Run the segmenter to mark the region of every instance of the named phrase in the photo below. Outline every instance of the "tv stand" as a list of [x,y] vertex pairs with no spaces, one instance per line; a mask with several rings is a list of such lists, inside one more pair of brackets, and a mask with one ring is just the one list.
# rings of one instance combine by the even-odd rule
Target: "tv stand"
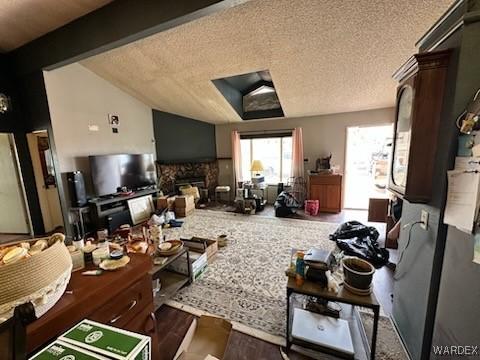
[[129,195],[112,194],[107,197],[96,198],[89,200],[89,205],[90,205],[93,217],[93,221],[97,229],[102,228],[108,228],[108,217],[114,215],[119,214],[128,210],[128,200],[144,196],[152,195],[155,203],[157,199],[159,191],[158,189],[143,189],[135,192]]

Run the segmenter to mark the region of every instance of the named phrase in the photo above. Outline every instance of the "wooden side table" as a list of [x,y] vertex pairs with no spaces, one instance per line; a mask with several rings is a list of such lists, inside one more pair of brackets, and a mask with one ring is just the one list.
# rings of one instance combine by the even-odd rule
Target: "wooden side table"
[[[290,277],[288,279],[286,295],[287,295],[287,323],[286,329],[287,351],[293,344],[318,350],[314,345],[291,337],[291,324],[293,319],[293,315],[291,311],[292,303],[291,294],[299,294],[344,304],[351,305],[352,316],[346,319],[349,321],[350,330],[358,329],[359,333],[352,334],[354,348],[356,353],[365,352],[365,358],[375,359],[375,355],[380,306],[374,294],[373,293],[368,296],[359,296],[352,293],[340,286],[339,292],[336,294],[329,292],[319,284],[306,280],[303,285],[299,286],[296,283],[294,278]],[[372,309],[374,315],[374,319],[372,333],[372,339],[370,349],[366,337],[361,334],[366,335],[358,313],[356,306]],[[329,352],[338,356],[342,356],[342,354],[328,349],[320,349],[320,351]]]
[[[190,262],[190,255],[187,247],[186,246],[175,255],[169,256],[167,261],[161,265],[153,265],[149,273],[152,279],[152,280],[159,279],[161,284],[161,288],[154,298],[154,307],[156,312],[164,303],[174,295],[183,287],[192,283],[193,279],[192,268]],[[175,261],[186,261],[187,274],[183,274],[172,271],[166,268]]]

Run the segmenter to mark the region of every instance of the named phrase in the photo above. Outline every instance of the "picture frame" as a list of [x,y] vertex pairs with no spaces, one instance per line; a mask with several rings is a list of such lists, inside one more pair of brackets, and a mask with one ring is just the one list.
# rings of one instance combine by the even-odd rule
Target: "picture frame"
[[145,196],[139,197],[127,201],[133,225],[136,225],[149,220],[151,215],[155,210],[153,199],[152,195]]

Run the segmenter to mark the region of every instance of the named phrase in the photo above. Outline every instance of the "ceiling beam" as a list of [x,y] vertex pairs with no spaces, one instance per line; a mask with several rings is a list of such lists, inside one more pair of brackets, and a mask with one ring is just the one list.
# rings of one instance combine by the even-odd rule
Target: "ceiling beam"
[[51,70],[124,45],[217,12],[243,3],[248,0],[182,0],[170,1],[148,0],[117,0],[35,40],[15,50],[10,53],[17,70],[17,75],[22,75],[41,70]]

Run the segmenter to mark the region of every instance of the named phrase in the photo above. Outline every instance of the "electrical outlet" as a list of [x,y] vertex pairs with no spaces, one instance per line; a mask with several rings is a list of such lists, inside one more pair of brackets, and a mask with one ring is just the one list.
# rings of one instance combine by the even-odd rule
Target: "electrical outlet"
[[421,220],[420,226],[422,229],[427,230],[428,226],[429,213],[425,210],[423,210],[421,211],[421,215],[420,222]]

